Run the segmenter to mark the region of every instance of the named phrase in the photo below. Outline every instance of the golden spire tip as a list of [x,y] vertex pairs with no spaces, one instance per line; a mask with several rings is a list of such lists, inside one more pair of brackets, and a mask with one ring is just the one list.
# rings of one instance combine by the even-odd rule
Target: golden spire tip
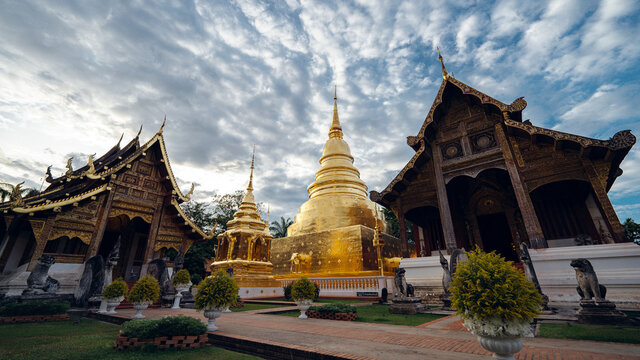
[[449,75],[444,64],[443,58],[439,50],[439,46],[438,48],[437,46],[438,58],[441,63],[442,69],[442,74],[443,78],[446,82],[447,79],[448,81]]

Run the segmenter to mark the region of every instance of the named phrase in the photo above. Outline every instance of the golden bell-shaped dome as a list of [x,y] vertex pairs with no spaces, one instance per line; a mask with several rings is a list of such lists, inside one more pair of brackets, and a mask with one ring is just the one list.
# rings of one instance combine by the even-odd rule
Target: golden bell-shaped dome
[[363,225],[371,228],[375,227],[378,220],[375,209],[375,204],[367,198],[367,186],[360,178],[360,173],[353,164],[354,159],[344,138],[338,115],[337,102],[337,97],[334,92],[334,103],[333,118],[326,143],[325,143],[322,156],[319,161],[321,165],[320,169],[316,172],[315,180],[308,188],[309,200],[301,206],[293,224],[288,229],[288,237],[354,225]]

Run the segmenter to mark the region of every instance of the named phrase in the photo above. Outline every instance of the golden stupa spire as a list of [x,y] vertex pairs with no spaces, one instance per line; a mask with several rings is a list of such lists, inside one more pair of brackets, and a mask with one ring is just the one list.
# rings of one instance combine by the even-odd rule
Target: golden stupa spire
[[250,169],[250,176],[249,183],[247,189],[247,191],[252,191],[253,189],[252,183],[254,167],[255,149],[255,143],[253,149],[251,164]]
[[442,74],[443,78],[445,81],[448,80],[449,76],[443,61],[443,57],[441,55],[438,47],[437,46],[438,58],[441,63],[442,69]]
[[338,138],[342,139],[343,137],[342,129],[339,120],[337,104],[337,85],[334,89],[334,101],[333,118],[329,133],[329,137],[332,138]]

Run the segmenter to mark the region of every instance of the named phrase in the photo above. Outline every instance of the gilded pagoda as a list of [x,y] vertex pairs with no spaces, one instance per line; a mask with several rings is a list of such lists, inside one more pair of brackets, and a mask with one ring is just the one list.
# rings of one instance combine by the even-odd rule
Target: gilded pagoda
[[148,263],[153,259],[163,257],[166,250],[170,248],[186,252],[193,243],[212,238],[212,234],[205,233],[186,216],[179,204],[190,200],[193,188],[185,195],[181,192],[171,169],[163,138],[163,124],[159,131],[146,143],[139,144],[140,131],[126,146],[120,146],[121,138],[115,146],[97,159],[90,155],[86,166],[73,170],[71,159],[67,162],[67,172],[55,179],[48,168],[46,180],[50,185],[38,195],[22,198],[18,186],[9,202],[0,203],[0,293],[17,295],[24,289],[28,275],[43,254],[53,256],[56,262],[50,270],[51,276],[61,281],[60,293],[73,293],[82,272],[84,261],[96,255],[106,257],[120,238],[120,258],[114,269],[114,278],[121,276],[131,282],[147,272]]
[[238,210],[227,224],[227,230],[218,236],[218,245],[214,262],[209,265],[212,272],[219,270],[231,271],[239,287],[241,297],[253,297],[274,296],[281,288],[280,283],[272,276],[273,264],[269,261],[271,242],[274,237],[270,234],[268,223],[263,222],[258,212],[253,193],[254,154],[252,158],[249,182],[245,193]]
[[400,244],[398,239],[384,232],[378,232],[376,237],[376,229],[385,230],[386,223],[374,203],[367,198],[367,186],[360,178],[358,169],[353,165],[354,159],[350,152],[349,146],[343,138],[343,131],[339,120],[336,94],[334,94],[333,118],[320,161],[320,168],[317,172],[313,183],[308,186],[309,200],[301,206],[293,224],[289,227],[287,237],[273,240],[271,248],[271,261],[274,266],[274,275],[280,279],[296,278],[303,275],[315,278],[329,278],[375,276],[392,274],[392,267],[389,261],[400,256]]
[[393,210],[398,217],[405,256],[409,252],[405,222],[412,221],[417,256],[430,256],[439,250],[450,252],[457,248],[469,250],[477,245],[486,251],[496,251],[508,259],[518,261],[517,249],[522,241],[531,248],[541,248],[621,242],[624,238],[623,228],[606,193],[622,173],[620,165],[636,140],[629,130],[620,131],[608,140],[600,140],[538,127],[521,117],[527,103],[521,96],[509,105],[497,100],[458,80],[448,73],[440,55],[443,79],[436,97],[418,134],[407,138],[407,143],[415,152],[414,156],[382,192],[371,191],[370,199]]

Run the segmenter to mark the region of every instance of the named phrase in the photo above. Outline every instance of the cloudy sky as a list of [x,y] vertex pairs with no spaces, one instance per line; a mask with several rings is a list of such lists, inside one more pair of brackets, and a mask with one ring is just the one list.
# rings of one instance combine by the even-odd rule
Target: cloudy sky
[[[124,143],[132,138],[143,123],[142,141],[156,133],[166,113],[165,139],[173,169],[185,191],[195,181],[197,200],[208,200],[214,191],[222,195],[246,187],[252,144],[256,144],[256,200],[270,204],[273,216],[293,216],[307,197],[306,186],[312,182],[331,121],[333,86],[337,85],[342,126],[362,177],[371,190],[381,191],[414,154],[405,142],[406,136],[417,134],[442,80],[435,50],[439,45],[449,70],[460,80],[506,103],[524,95],[529,104],[523,115],[536,125],[606,140],[623,128],[640,135],[640,117],[635,105],[640,103],[640,4],[636,1],[553,0],[548,2],[435,0],[431,1],[175,1],[155,2],[61,1],[39,2],[2,0],[0,15],[0,181],[15,183],[26,179],[29,186],[40,188],[46,167],[53,164],[54,176],[63,172],[66,159],[73,155],[75,167],[85,164],[88,154],[106,152],[124,132]],[[609,193],[621,219],[631,216],[640,221],[640,144],[622,162],[624,173]]]

